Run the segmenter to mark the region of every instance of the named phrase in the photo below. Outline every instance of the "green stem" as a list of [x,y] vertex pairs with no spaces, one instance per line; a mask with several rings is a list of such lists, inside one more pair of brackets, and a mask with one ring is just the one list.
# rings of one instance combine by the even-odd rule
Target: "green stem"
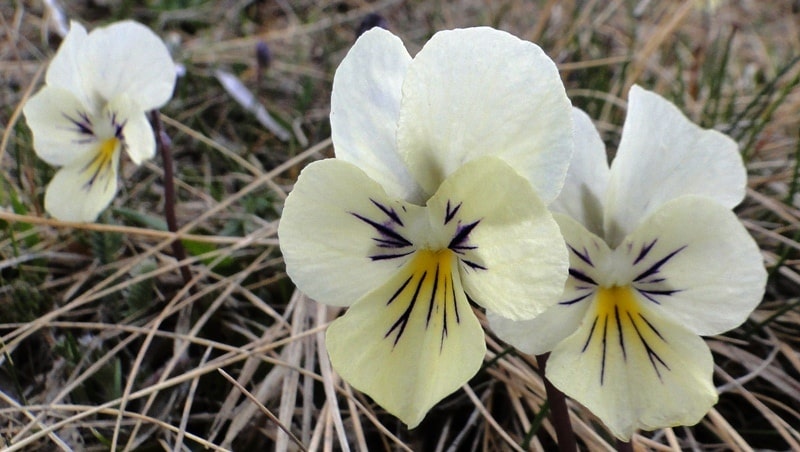
[[545,376],[546,365],[549,353],[535,356],[545,385],[550,411],[550,417],[556,431],[557,440],[560,452],[577,452],[577,446],[574,433],[569,416],[565,395],[553,385]]
[[[151,113],[151,120],[153,124],[157,145],[160,150],[163,162],[164,181],[165,217],[169,232],[177,233],[178,228],[175,210],[175,193],[174,180],[173,159],[171,151],[170,139],[163,130],[159,112],[154,109]],[[174,256],[179,262],[186,260],[187,255],[181,241],[176,239],[171,244]],[[179,267],[184,283],[188,285],[192,279],[191,274],[187,265],[183,264]]]

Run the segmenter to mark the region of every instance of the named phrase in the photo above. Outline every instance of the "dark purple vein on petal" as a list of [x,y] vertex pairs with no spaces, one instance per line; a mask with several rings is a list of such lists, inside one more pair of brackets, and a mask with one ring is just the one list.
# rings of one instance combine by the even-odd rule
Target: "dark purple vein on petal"
[[570,267],[569,271],[569,275],[578,280],[592,285],[597,286],[597,283],[590,277],[579,270]]
[[663,258],[656,262],[646,270],[634,278],[634,282],[638,282],[645,278],[653,275],[659,272],[662,266],[683,250],[687,248],[687,245],[685,245],[668,254]]
[[421,276],[418,282],[414,293],[408,306],[404,312],[385,334],[383,338],[387,338],[391,333],[397,329],[398,331],[393,343],[393,347],[396,346],[400,338],[403,334],[420,293],[421,288],[427,276],[427,270]]
[[448,224],[456,215],[460,208],[462,204],[463,203],[460,203],[453,208],[451,209],[451,203],[449,199],[447,202],[446,208],[446,212],[444,224]]
[[572,305],[581,301],[585,299],[594,293],[595,292],[590,292],[575,298],[568,300],[559,302],[560,305],[564,305],[567,306]]
[[370,199],[371,202],[389,217],[389,219],[400,226],[404,226],[403,222],[397,214],[395,210],[384,205],[378,202],[371,198]]
[[642,247],[638,255],[634,261],[633,264],[634,265],[638,264],[642,259],[644,259],[651,250],[656,243],[658,239],[653,239],[650,243],[643,246]]
[[587,264],[592,267],[594,267],[594,265],[587,250],[584,246],[582,253],[572,246],[568,244],[567,246],[574,255]]

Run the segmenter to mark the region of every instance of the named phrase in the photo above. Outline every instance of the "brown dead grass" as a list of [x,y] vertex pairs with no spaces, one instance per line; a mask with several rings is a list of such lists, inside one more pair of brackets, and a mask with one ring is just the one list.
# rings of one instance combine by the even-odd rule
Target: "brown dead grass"
[[[339,313],[294,292],[283,271],[275,234],[280,205],[304,163],[331,155],[327,116],[333,70],[354,40],[354,30],[366,13],[380,12],[413,53],[438,29],[490,24],[540,44],[559,65],[573,102],[590,112],[612,149],[618,139],[627,89],[636,82],[672,98],[694,120],[736,136],[749,160],[750,190],[738,213],[760,245],[771,276],[765,301],[741,329],[707,340],[715,355],[720,402],[699,425],[644,433],[633,438],[636,450],[800,450],[799,257],[800,198],[796,194],[800,92],[796,87],[800,64],[781,72],[800,52],[798,2],[727,1],[712,12],[701,2],[659,1],[389,1],[207,2],[186,0],[167,2],[72,2],[63,12],[89,26],[129,16],[148,24],[169,42],[188,72],[162,116],[177,156],[180,228],[176,235],[147,224],[163,212],[160,164],[154,161],[140,168],[125,165],[125,187],[115,203],[140,215],[115,210],[93,225],[68,224],[46,218],[41,207],[43,188],[52,171],[36,160],[20,112],[26,98],[41,85],[42,72],[58,41],[49,9],[30,1],[0,5],[0,123],[3,127],[0,151],[0,282],[0,426],[7,450],[261,450],[514,450],[526,443],[531,450],[553,450],[555,432],[547,419],[530,439],[545,396],[534,359],[512,353],[488,335],[487,368],[466,387],[437,406],[419,428],[411,432],[332,372],[323,346],[324,328]],[[295,136],[283,144],[232,101],[212,77],[216,67],[233,71]],[[588,450],[614,450],[614,442],[590,412],[570,402],[572,420],[581,445]],[[261,39],[270,45],[274,63],[258,81],[253,47]],[[176,262],[169,245],[176,236],[195,244],[187,261]],[[178,267],[188,265],[193,281],[183,286]],[[729,59],[721,59],[730,41]]]

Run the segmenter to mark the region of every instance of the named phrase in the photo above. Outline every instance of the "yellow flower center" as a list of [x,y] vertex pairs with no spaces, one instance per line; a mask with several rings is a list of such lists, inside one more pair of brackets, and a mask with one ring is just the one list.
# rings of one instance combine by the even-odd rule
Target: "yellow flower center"
[[99,150],[99,158],[103,159],[104,163],[110,161],[113,155],[120,143],[119,138],[114,137],[104,140],[101,144]]
[[656,373],[660,377],[661,368],[669,370],[669,366],[663,361],[662,356],[666,343],[663,337],[656,328],[646,317],[646,313],[630,286],[613,286],[611,287],[599,287],[596,294],[596,315],[582,351],[596,347],[601,355],[601,371],[600,380],[602,385],[604,379],[607,359],[611,356],[618,356],[622,358],[623,362],[627,361],[629,353],[642,353],[646,356]]
[[[402,277],[398,280],[403,282],[386,304],[391,311],[391,316],[397,319],[385,334],[387,338],[394,334],[394,344],[396,344],[407,330],[408,325],[424,326],[424,330],[432,329],[441,331],[440,346],[448,334],[448,321],[461,322],[456,301],[457,297],[464,296],[460,281],[454,281],[454,273],[457,269],[455,253],[449,249],[435,250],[422,249],[416,252],[414,256],[401,271]],[[415,331],[411,334],[418,334],[423,331]]]
[[614,286],[610,287],[600,287],[597,293],[597,315],[602,318],[612,315],[619,316],[621,312],[626,313],[638,314],[640,310],[638,303],[631,291],[630,286]]
[[113,159],[121,144],[121,142],[117,137],[114,137],[103,140],[97,148],[97,153],[87,166],[83,169],[89,176],[86,185],[87,189],[93,185],[100,178],[106,179],[107,184],[113,174]]
[[410,267],[413,273],[422,273],[442,267],[449,269],[451,263],[453,259],[453,252],[449,249],[432,250],[426,249],[418,250],[414,258],[411,262]]

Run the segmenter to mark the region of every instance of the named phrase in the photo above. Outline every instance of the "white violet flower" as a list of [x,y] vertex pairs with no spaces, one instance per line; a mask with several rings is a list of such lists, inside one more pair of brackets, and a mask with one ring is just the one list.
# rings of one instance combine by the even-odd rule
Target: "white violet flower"
[[603,143],[585,112],[574,111],[575,153],[563,191],[551,207],[570,250],[569,276],[560,302],[532,321],[513,321],[489,315],[490,325],[499,337],[528,354],[550,353],[545,375],[555,386],[596,414],[617,438],[628,441],[636,430],[696,424],[716,402],[711,351],[700,336],[720,334],[741,325],[760,301],[765,290],[766,274],[758,247],[731,210],[745,195],[746,172],[735,142],[723,134],[693,125],[672,103],[635,85],[630,91],[628,110],[617,154],[609,170]]
[[434,404],[460,387],[479,371],[485,354],[484,333],[469,301],[503,317],[530,319],[558,301],[567,273],[568,254],[557,226],[545,206],[556,197],[564,179],[572,149],[571,108],[556,67],[538,46],[489,27],[437,32],[413,60],[397,37],[379,27],[362,34],[335,73],[332,96],[331,125],[336,158],[312,163],[303,170],[286,202],[278,233],[288,273],[299,289],[321,303],[350,307],[327,331],[326,342],[332,365],[345,380],[413,428]]
[[88,32],[78,22],[72,22],[68,33],[51,62],[46,74],[46,86],[28,101],[23,110],[28,125],[33,132],[34,148],[37,155],[49,164],[61,167],[49,184],[45,196],[45,208],[55,218],[66,221],[94,221],[102,210],[109,205],[117,190],[117,174],[121,152],[125,150],[136,165],[155,155],[155,138],[145,112],[162,107],[171,97],[175,83],[175,66],[164,43],[147,27],[132,21],[123,21]]

